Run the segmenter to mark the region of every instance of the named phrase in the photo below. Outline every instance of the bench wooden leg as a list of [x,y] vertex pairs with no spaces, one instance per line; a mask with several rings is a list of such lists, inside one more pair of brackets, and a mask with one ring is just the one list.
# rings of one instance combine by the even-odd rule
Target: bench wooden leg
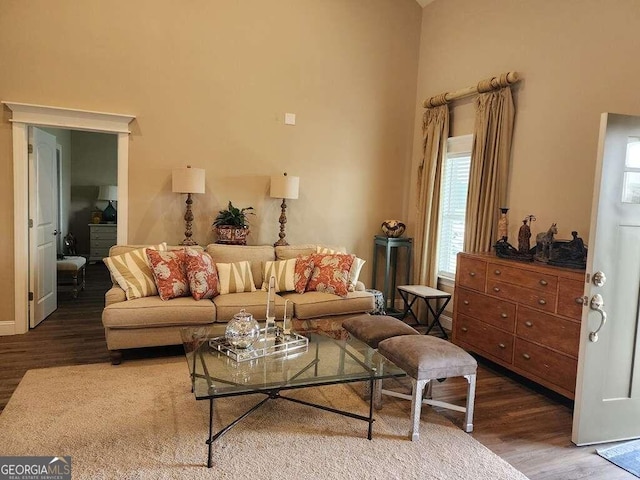
[[465,419],[464,428],[465,432],[469,433],[473,431],[473,422],[474,406],[475,398],[476,378],[476,374],[469,375],[464,375],[468,382],[467,395],[467,401],[465,415]]
[[420,416],[421,416],[422,398],[424,389],[429,380],[418,380],[412,379],[413,388],[412,388],[411,411],[411,421],[412,427],[408,437],[413,441],[417,441],[419,438]]

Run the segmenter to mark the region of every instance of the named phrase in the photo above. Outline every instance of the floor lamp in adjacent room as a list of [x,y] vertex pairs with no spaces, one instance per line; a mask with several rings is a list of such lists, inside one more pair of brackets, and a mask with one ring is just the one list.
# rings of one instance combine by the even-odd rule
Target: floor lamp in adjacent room
[[185,237],[181,244],[188,246],[197,245],[197,242],[192,239],[192,223],[194,219],[191,207],[193,202],[192,198],[192,194],[201,194],[205,193],[205,170],[198,168],[191,168],[191,165],[186,168],[172,170],[172,191],[175,193],[187,194],[186,205],[186,212],[184,216],[185,224]]
[[285,239],[285,225],[287,221],[286,214],[286,199],[298,199],[299,189],[299,177],[295,176],[288,176],[285,171],[284,175],[271,177],[270,190],[270,198],[282,198],[281,213],[279,220],[280,226],[279,239],[273,246],[285,246],[289,244]]

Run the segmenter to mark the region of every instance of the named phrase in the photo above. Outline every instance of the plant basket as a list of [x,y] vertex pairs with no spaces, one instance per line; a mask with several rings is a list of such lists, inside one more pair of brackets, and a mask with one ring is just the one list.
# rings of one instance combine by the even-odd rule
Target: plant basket
[[242,245],[246,245],[246,239],[250,231],[248,227],[242,227],[221,225],[214,227],[217,235],[217,239],[216,243],[221,244]]

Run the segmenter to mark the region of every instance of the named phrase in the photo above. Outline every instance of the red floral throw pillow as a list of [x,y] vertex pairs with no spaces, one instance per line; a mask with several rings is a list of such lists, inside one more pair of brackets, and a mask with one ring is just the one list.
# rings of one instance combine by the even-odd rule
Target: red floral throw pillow
[[162,300],[170,300],[168,299],[189,295],[189,285],[186,273],[185,250],[165,251],[164,252],[147,249],[146,253],[149,261],[159,295]]
[[300,255],[295,258],[294,281],[295,291],[301,294],[305,292],[313,270],[313,264],[312,255]]
[[334,294],[344,297],[348,295],[349,277],[349,273],[356,255],[340,254],[313,254],[311,257],[313,264],[313,268],[311,276],[307,285],[306,291],[315,291]]
[[217,270],[211,257],[208,253],[199,251],[187,247],[185,254],[186,272],[191,294],[195,300],[206,299],[212,298],[220,294]]

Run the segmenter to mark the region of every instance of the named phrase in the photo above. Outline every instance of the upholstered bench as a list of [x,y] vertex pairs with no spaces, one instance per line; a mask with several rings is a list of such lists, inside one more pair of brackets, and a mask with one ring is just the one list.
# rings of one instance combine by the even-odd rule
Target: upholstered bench
[[389,338],[404,335],[421,335],[418,331],[398,319],[384,315],[378,315],[374,316],[368,315],[359,315],[344,320],[342,324],[343,328],[357,339],[365,343],[373,349],[378,349],[378,343]]
[[[378,347],[378,343],[389,338],[404,335],[420,335],[420,333],[416,330],[402,321],[390,316],[382,315],[359,315],[350,318],[343,321],[342,326],[350,335],[366,344],[370,347],[365,354],[365,360],[368,365],[372,365],[373,356]],[[381,380],[376,380],[374,387],[374,405],[376,409],[382,408],[381,397]],[[370,384],[366,384],[364,393],[366,397],[369,393],[368,388]],[[377,363],[376,368],[382,368],[381,362]]]
[[[412,379],[412,396],[396,392],[384,390],[380,393],[400,398],[412,400],[411,415],[412,429],[409,435],[412,440],[417,440],[419,436],[421,405],[426,404],[459,411],[465,413],[464,430],[470,433],[473,429],[473,416],[475,393],[477,362],[472,356],[459,347],[445,340],[427,335],[416,336],[412,335],[405,335],[388,338],[379,342],[377,351],[383,356],[405,371]],[[448,403],[434,400],[429,398],[422,399],[425,386],[431,381],[450,377],[465,377],[468,382],[466,407],[462,407]]]
[[[79,290],[84,290],[85,286],[85,279],[86,275],[85,271],[86,263],[86,258],[81,256],[66,256],[61,259],[57,260],[56,264],[58,275],[58,284],[65,285],[59,282],[61,276],[66,275],[71,275],[72,279],[71,286],[72,284],[72,294],[74,299],[78,297]],[[80,284],[77,277],[82,276],[81,282]]]
[[[464,430],[470,433],[473,429],[473,417],[477,363],[473,357],[462,349],[445,340],[420,333],[400,320],[389,316],[374,316],[362,315],[346,319],[342,325],[347,332],[370,347],[367,353],[367,363],[371,363],[371,359],[375,350],[401,368],[412,378],[412,396],[381,388],[381,382],[377,381],[375,386],[374,401],[376,408],[381,408],[381,394],[412,400],[412,430],[409,435],[412,440],[418,440],[421,408],[422,403],[465,413]],[[431,399],[431,380],[449,378],[463,375],[468,381],[466,408],[456,405]],[[422,399],[427,384],[429,388],[426,399]]]

